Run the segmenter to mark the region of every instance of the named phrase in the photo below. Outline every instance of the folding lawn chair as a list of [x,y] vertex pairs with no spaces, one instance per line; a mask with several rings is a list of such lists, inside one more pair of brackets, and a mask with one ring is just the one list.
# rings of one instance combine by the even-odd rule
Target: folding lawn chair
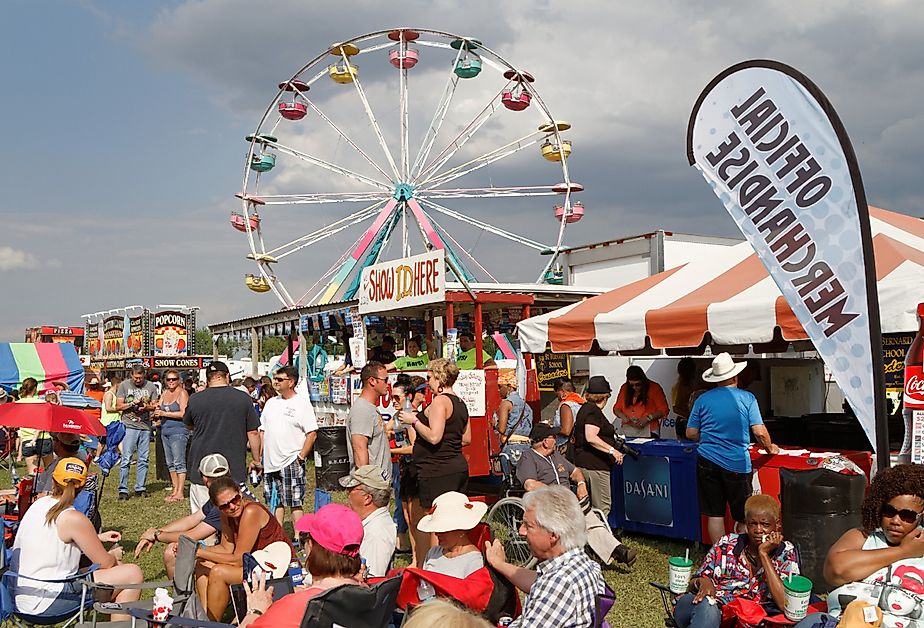
[[[519,599],[515,588],[508,580],[493,569],[485,559],[485,566],[470,574],[464,579],[410,567],[402,570],[402,581],[398,597],[398,607],[403,610],[407,610],[419,604],[418,586],[421,581],[426,581],[432,586],[437,596],[449,598],[484,616],[491,622],[496,623],[501,616],[517,617],[520,613]],[[487,541],[492,538],[491,530],[485,523],[481,523],[468,533],[472,543],[483,552]]]
[[301,621],[300,628],[332,628],[337,625],[353,628],[385,628],[390,624],[396,607],[398,594],[402,581],[402,576],[393,576],[369,587],[364,587],[353,585],[343,585],[324,592],[310,600]]
[[595,596],[594,621],[593,628],[609,628],[609,624],[606,620],[606,616],[614,605],[616,601],[615,592],[604,582],[604,592]]
[[[99,565],[93,564],[87,571],[61,579],[45,580],[23,576],[15,572],[7,570],[0,574],[0,621],[9,621],[18,626],[53,626],[61,623],[61,628],[66,628],[72,624],[83,621],[84,611],[92,605],[93,599],[89,588],[90,580],[88,576],[98,569]],[[13,594],[13,587],[14,581],[20,579],[34,582],[37,589],[42,589],[44,585],[64,583],[76,583],[81,585],[81,598],[79,608],[66,614],[46,615],[36,615],[20,612],[15,606],[15,598]]]
[[[196,541],[186,536],[181,536],[178,541],[177,556],[173,580],[132,585],[107,585],[100,583],[92,583],[90,588],[111,591],[116,588],[137,588],[141,589],[172,588],[174,601],[173,614],[197,620],[207,620],[206,613],[195,592]],[[131,610],[151,611],[153,607],[153,599],[143,599],[138,601],[125,603],[107,602],[96,602],[92,608],[98,613],[114,614],[112,613],[129,614]],[[76,627],[97,626],[95,621],[85,624],[81,624]]]

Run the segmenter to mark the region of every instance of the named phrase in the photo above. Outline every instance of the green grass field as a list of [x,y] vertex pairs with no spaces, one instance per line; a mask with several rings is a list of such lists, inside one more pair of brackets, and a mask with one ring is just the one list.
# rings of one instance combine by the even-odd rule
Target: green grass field
[[[621,534],[622,541],[637,550],[639,559],[631,569],[620,566],[604,567],[604,577],[617,594],[617,602],[607,619],[613,628],[656,628],[664,624],[659,594],[648,584],[651,580],[663,582],[667,581],[667,557],[674,555],[682,555],[688,547],[695,562],[699,562],[704,554],[701,547],[641,535]],[[117,502],[118,468],[106,479],[101,506],[103,529],[121,531],[126,562],[134,562],[132,555],[140,534],[149,527],[155,527],[189,514],[189,501],[167,503],[163,501],[170,484],[154,479],[154,453],[152,448],[148,484],[149,498],[132,498],[126,502]],[[137,562],[142,567],[146,581],[163,580],[166,576],[162,561],[163,545],[158,545],[148,553],[141,555]],[[309,466],[309,496],[314,494],[314,469]],[[4,470],[0,472],[0,486],[9,486],[9,472]],[[334,500],[343,503],[346,499],[344,491],[333,494]],[[408,561],[399,556],[395,566],[401,566]],[[130,486],[133,486],[135,470],[132,466]],[[287,523],[286,527],[291,533],[291,526]]]

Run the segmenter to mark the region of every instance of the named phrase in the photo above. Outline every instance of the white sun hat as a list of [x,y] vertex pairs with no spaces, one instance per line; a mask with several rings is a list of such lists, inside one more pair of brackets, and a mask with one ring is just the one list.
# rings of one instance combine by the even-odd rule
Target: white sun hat
[[273,578],[281,578],[287,573],[289,565],[292,560],[292,551],[290,546],[286,542],[278,541],[272,543],[260,550],[255,551],[251,554],[263,570]]
[[716,356],[712,363],[712,368],[708,369],[703,373],[702,378],[705,382],[715,383],[724,381],[736,376],[747,366],[747,362],[734,362],[728,352],[723,352]]
[[417,526],[419,531],[431,533],[447,532],[455,530],[470,530],[478,524],[487,512],[487,505],[482,502],[470,501],[466,495],[458,492],[447,492],[436,498],[428,514],[421,518]]

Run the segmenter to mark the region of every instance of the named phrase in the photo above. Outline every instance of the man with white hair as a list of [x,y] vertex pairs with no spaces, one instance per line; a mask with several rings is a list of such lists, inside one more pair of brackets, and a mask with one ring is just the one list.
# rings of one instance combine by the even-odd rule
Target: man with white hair
[[712,367],[702,374],[703,381],[717,386],[697,398],[690,413],[686,430],[687,439],[699,442],[697,453],[697,479],[700,510],[707,518],[707,528],[713,544],[717,543],[725,534],[724,514],[727,506],[742,532],[744,524],[744,505],[751,493],[750,433],[771,454],[779,454],[779,447],[772,443],[768,430],[763,423],[755,396],[737,387],[739,375],[748,364],[744,362],[735,363],[728,353],[721,353],[712,361]]
[[489,542],[485,548],[488,563],[526,594],[522,615],[510,626],[521,627],[541,626],[545,628],[568,627],[589,627],[594,625],[595,597],[605,591],[601,569],[583,550],[587,537],[583,514],[574,494],[565,486],[553,485],[530,491],[522,498],[525,511],[519,532],[525,539],[533,555],[540,561],[535,572],[508,563],[501,541]]

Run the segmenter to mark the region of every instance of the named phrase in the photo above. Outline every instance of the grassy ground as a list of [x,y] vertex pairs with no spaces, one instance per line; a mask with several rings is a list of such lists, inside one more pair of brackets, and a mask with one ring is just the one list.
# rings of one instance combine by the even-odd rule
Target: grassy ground
[[[620,566],[604,568],[604,578],[617,594],[617,602],[607,619],[613,628],[656,628],[663,625],[663,613],[658,592],[647,584],[651,581],[667,582],[667,557],[682,554],[688,547],[696,564],[702,559],[703,549],[682,543],[627,533],[620,535],[624,543],[636,549],[638,553],[637,563],[630,569]],[[155,527],[189,514],[189,501],[167,503],[163,501],[170,484],[154,480],[154,453],[152,447],[150,472],[148,478],[148,498],[132,498],[126,502],[117,502],[118,468],[106,479],[101,506],[103,529],[120,531],[123,536],[122,542],[127,562],[135,562],[132,555],[141,532],[150,527]],[[143,570],[147,581],[164,580],[166,576],[162,561],[163,545],[158,545],[148,553],[141,555],[137,561]],[[9,472],[3,469],[0,473],[0,486],[9,486]],[[309,467],[309,496],[314,492],[314,469]],[[339,492],[333,495],[335,501],[345,503],[345,493]],[[130,486],[133,486],[135,470],[132,466]],[[397,566],[402,566],[402,557],[398,557]],[[291,526],[287,523],[286,527],[291,533]]]

